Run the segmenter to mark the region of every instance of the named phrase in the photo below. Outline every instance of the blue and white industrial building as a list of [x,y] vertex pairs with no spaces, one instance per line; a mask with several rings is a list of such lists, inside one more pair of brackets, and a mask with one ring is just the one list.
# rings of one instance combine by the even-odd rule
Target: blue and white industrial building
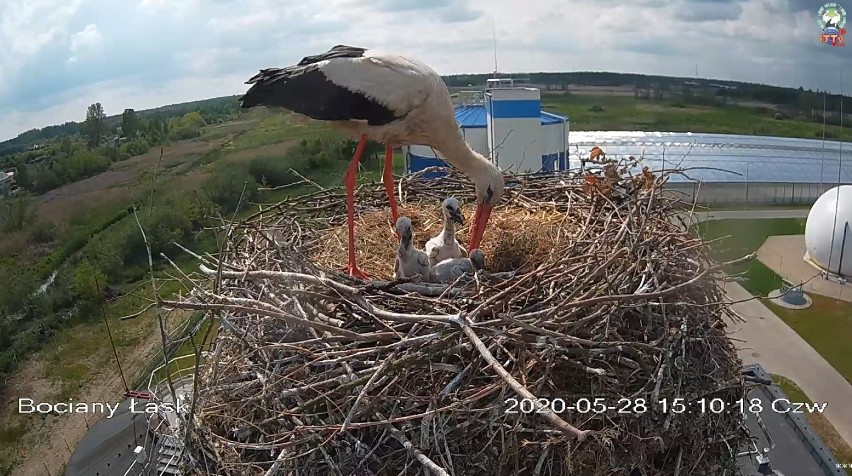
[[[568,118],[543,111],[541,107],[541,91],[536,88],[514,86],[513,79],[489,79],[485,91],[469,91],[461,94],[455,108],[456,120],[465,139],[474,150],[488,158],[501,169],[517,173],[545,171],[563,171],[568,169],[568,141],[570,126]],[[416,172],[428,167],[446,166],[429,146],[413,145],[404,149],[406,156],[406,168],[409,173]]]

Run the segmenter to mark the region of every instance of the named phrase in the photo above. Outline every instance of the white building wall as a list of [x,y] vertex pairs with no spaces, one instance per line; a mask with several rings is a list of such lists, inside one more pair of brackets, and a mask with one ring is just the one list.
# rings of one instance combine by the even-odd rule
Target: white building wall
[[492,161],[504,170],[510,170],[516,173],[535,172],[541,169],[542,143],[540,109],[540,90],[531,88],[498,89],[486,91],[486,106],[488,142]]
[[497,166],[504,170],[510,170],[516,173],[533,172],[540,170],[541,166],[542,144],[540,119],[499,119],[494,121],[493,131],[491,139],[493,150],[491,150],[492,159]]
[[431,147],[420,145],[410,145],[409,150],[410,154],[419,157],[434,158],[438,158]]
[[710,182],[697,184],[699,183],[668,182],[665,187],[669,191],[676,193],[678,197],[685,201],[692,202],[695,195],[699,205],[728,204],[749,204],[760,205],[783,204],[812,204],[826,191],[837,184],[806,184],[784,183],[718,183]]
[[541,126],[542,146],[542,150],[541,151],[542,155],[557,154],[564,151],[561,150],[563,143],[562,131],[563,129],[562,124],[550,124]]
[[472,149],[486,157],[490,157],[490,150],[488,144],[487,128],[477,127],[463,127],[461,130],[465,139]]

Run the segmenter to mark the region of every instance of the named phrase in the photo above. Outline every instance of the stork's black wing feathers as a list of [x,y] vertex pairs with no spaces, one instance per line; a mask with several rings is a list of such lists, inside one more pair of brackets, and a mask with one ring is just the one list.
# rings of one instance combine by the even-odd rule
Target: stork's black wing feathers
[[350,58],[357,58],[362,57],[367,50],[366,48],[357,47],[342,45],[336,45],[327,52],[318,55],[308,56],[302,59],[298,64],[298,66],[303,66],[334,58],[339,58],[343,57]]
[[281,107],[322,121],[366,120],[369,125],[379,126],[387,124],[399,118],[388,107],[361,93],[349,89],[328,79],[318,65],[321,61],[337,58],[360,58],[367,49],[342,45],[338,45],[327,52],[319,55],[304,57],[298,65],[281,68],[270,68],[262,70],[245,83],[253,85],[240,99],[241,107],[248,108],[261,105],[266,106]]

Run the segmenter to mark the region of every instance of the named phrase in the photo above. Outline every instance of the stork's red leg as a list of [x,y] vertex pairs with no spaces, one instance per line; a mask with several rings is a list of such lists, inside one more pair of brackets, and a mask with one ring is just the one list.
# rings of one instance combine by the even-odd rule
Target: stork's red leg
[[367,142],[367,134],[362,134],[357,145],[356,150],[344,177],[347,207],[348,237],[348,264],[346,270],[352,277],[368,280],[369,276],[358,269],[356,265],[354,234],[354,193],[356,181],[356,172]]
[[386,147],[386,155],[383,173],[383,180],[391,210],[394,225],[399,217],[397,203],[395,197],[393,171],[393,148],[389,143]]

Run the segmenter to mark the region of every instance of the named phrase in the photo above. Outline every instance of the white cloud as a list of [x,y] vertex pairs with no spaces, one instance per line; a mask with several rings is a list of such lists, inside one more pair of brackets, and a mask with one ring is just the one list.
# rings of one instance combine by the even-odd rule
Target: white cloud
[[76,12],[83,0],[4,0],[0,5],[0,42],[3,52],[0,56],[0,93],[8,83],[8,79],[18,73],[26,62],[49,45],[67,35],[66,25]]
[[278,14],[274,11],[269,12],[260,12],[242,16],[229,18],[211,18],[208,23],[209,27],[215,30],[222,31],[231,31],[259,27],[273,25],[278,21]]
[[604,8],[594,0],[575,0],[569,8],[550,0],[304,0],[296,3],[267,0],[0,0],[0,117],[0,140],[27,129],[82,118],[87,104],[98,100],[111,112],[244,92],[244,81],[260,68],[287,65],[341,43],[391,50],[419,58],[443,74],[493,71],[493,27],[497,32],[498,65],[501,71],[609,71],[692,76],[697,62],[702,76],[838,91],[837,70],[844,68],[852,79],[852,48],[819,47],[816,8],[804,0],[737,0],[708,2],[695,0],[629,0]]
[[88,24],[84,29],[72,35],[71,38],[70,50],[73,52],[86,48],[96,47],[102,42],[102,35],[96,24]]

